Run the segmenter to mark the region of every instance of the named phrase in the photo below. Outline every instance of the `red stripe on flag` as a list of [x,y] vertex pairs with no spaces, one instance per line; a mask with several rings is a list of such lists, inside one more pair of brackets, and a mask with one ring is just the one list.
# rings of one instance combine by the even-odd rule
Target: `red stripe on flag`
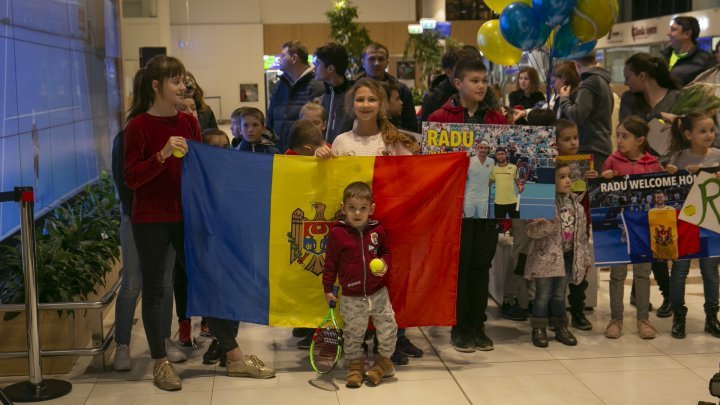
[[[679,257],[682,257],[699,253],[701,249],[700,244],[700,230],[697,225],[689,223],[677,218],[678,236],[678,251]],[[680,216],[680,210],[676,210],[676,217]]]
[[392,256],[392,267],[388,274],[388,288],[399,327],[435,325],[441,326],[454,325],[462,207],[469,160],[463,152],[454,154],[391,157],[376,157],[372,184],[376,209],[374,217],[385,227]]

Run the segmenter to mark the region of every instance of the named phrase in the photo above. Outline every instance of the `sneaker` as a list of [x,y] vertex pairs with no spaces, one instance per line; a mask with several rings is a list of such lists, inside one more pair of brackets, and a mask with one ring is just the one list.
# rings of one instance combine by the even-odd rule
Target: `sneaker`
[[201,322],[200,336],[205,337],[212,337],[212,335],[209,329],[209,327],[206,321],[203,319]]
[[611,320],[607,326],[604,334],[606,338],[615,339],[619,338],[621,336],[622,326],[623,328],[622,321],[618,320]]
[[668,299],[663,299],[662,305],[657,309],[656,316],[662,318],[672,317],[673,312],[672,308]]
[[306,335],[305,330],[307,328],[293,328],[292,332],[292,336],[298,338],[303,337]]
[[482,351],[490,351],[494,349],[493,341],[484,333],[484,327],[475,328],[472,338],[474,345],[475,349]]
[[299,349],[306,350],[310,348],[313,338],[314,334],[310,333],[297,343],[298,350]]
[[467,353],[471,353],[476,351],[473,339],[468,333],[462,332],[458,330],[451,330],[451,342],[455,350],[459,352]]
[[503,303],[502,308],[502,315],[504,318],[516,321],[526,321],[528,316],[527,317],[527,312],[520,307],[517,301],[514,301],[512,304],[508,303]]
[[221,353],[221,349],[218,340],[214,339],[209,346],[207,351],[203,355],[203,364],[217,364],[220,360]]
[[417,347],[411,343],[407,337],[404,336],[397,339],[396,350],[398,350],[403,354],[409,357],[418,358],[422,357],[424,353],[423,350]]
[[643,339],[654,339],[656,336],[656,330],[651,323],[647,320],[638,320],[637,323],[638,332],[639,336]]
[[176,391],[182,389],[182,383],[173,366],[167,360],[153,369],[153,376],[154,384],[159,388],[166,391]]
[[398,350],[397,351],[397,347],[390,359],[393,363],[395,365],[407,365],[409,362],[409,358]]
[[193,347],[192,334],[192,327],[190,319],[185,319],[181,321],[180,320],[178,332],[176,334],[177,340],[179,345],[187,347]]
[[132,367],[131,362],[130,350],[128,345],[117,344],[113,364],[114,370],[119,371],[130,371]]
[[178,363],[187,360],[186,354],[179,348],[175,342],[168,338],[165,338],[165,346],[166,356],[169,362],[174,363]]
[[276,373],[275,369],[268,367],[259,359],[253,355],[245,355],[242,361],[233,361],[229,359],[227,361],[227,375],[233,377],[246,377],[263,379],[275,377]]

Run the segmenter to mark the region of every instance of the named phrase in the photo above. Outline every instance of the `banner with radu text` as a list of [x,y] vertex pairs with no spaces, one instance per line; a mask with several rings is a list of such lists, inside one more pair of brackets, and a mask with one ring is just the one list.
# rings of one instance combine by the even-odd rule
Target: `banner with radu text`
[[703,228],[694,223],[688,222],[686,213],[699,214],[706,212],[716,216],[720,193],[715,193],[712,201],[696,201],[691,208],[683,207],[694,184],[703,178],[681,171],[673,175],[661,173],[624,176],[611,179],[591,179],[588,184],[596,265],[601,266],[617,264],[675,260],[720,256],[720,234],[710,229]]
[[493,172],[492,181],[485,180],[488,188],[487,209],[483,210],[489,218],[496,217],[495,204],[507,205],[515,203],[521,219],[555,218],[555,180],[554,175],[556,135],[553,127],[472,124],[427,122],[423,123],[421,145],[423,154],[434,154],[452,152],[464,152],[471,156],[470,170],[471,176],[469,183],[475,178],[482,176],[483,169],[473,164],[482,143],[488,146],[487,157],[483,165],[487,171]]

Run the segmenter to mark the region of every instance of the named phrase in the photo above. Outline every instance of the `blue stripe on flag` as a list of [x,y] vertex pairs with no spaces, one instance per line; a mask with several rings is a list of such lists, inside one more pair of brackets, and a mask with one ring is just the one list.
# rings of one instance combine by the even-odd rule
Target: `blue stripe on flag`
[[[182,173],[182,196],[185,237],[185,252],[188,277],[188,316],[209,316],[223,319],[238,320],[268,325],[269,296],[268,277],[271,185],[273,172],[273,156],[218,148],[189,141],[189,151],[184,158]],[[225,181],[216,181],[219,175]]]

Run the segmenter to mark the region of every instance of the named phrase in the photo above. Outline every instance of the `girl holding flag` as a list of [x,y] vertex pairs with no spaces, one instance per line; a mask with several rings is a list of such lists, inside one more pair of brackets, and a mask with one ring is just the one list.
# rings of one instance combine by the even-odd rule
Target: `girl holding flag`
[[[703,168],[720,166],[720,149],[712,146],[715,139],[715,128],[713,119],[705,114],[697,112],[676,119],[672,125],[672,135],[670,147],[671,154],[666,169],[669,173],[674,173],[679,170],[686,170],[692,173],[696,173]],[[717,318],[719,299],[720,278],[718,272],[718,265],[720,258],[699,258],[699,264],[702,277],[705,302],[704,307],[706,315],[704,331],[720,338],[720,324]],[[681,339],[686,337],[685,331],[687,308],[684,301],[686,279],[690,268],[690,259],[673,261],[670,279],[670,302],[674,312],[671,335],[675,338]]]

